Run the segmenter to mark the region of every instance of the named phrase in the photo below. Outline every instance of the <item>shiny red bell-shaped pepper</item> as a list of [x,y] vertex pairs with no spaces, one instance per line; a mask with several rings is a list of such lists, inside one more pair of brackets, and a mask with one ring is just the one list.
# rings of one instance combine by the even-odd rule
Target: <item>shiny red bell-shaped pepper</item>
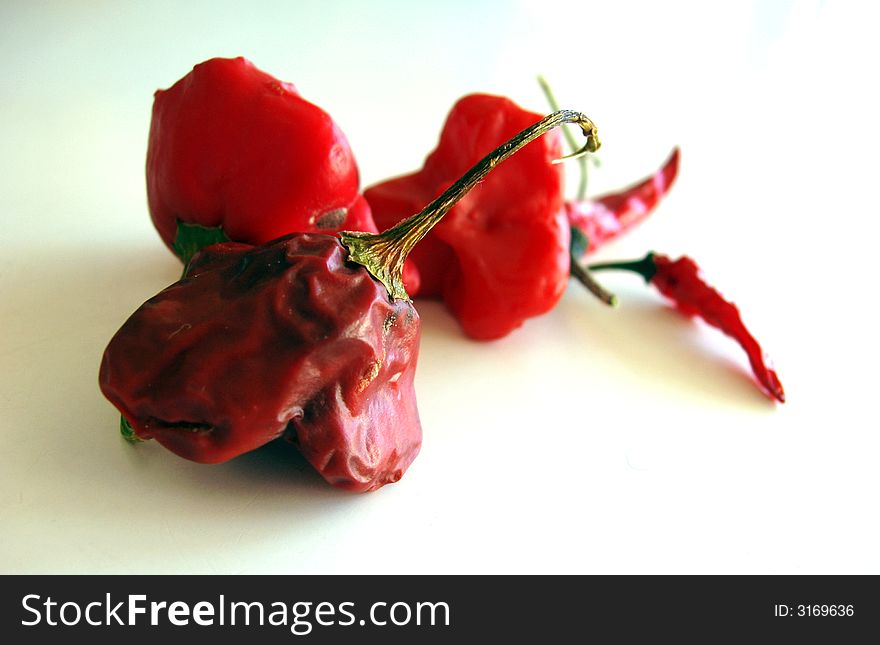
[[[552,163],[562,155],[559,134],[554,132],[538,141],[502,167],[462,200],[411,254],[410,260],[417,268],[422,283],[418,290],[410,289],[414,296],[443,299],[468,336],[484,340],[499,338],[521,326],[526,319],[548,312],[559,300],[567,284],[569,273],[569,229],[563,202],[564,175],[562,166]],[[371,186],[364,192],[379,227],[392,226],[447,188],[467,167],[540,116],[522,109],[508,98],[475,93],[459,100],[449,113],[438,143],[420,171]]]
[[[589,253],[646,218],[672,185],[678,170],[679,153],[676,148],[660,170],[628,188],[591,199],[565,200],[563,169],[553,162],[561,156],[558,137],[544,137],[543,147],[534,146],[492,175],[433,230],[410,256],[410,262],[417,268],[418,288],[409,290],[417,297],[442,299],[468,335],[483,341],[501,337],[522,325],[526,319],[547,312],[560,299],[571,271],[602,299],[613,303],[613,296],[604,291],[577,265],[569,265],[571,230],[586,242]],[[364,191],[378,226],[390,226],[409,214],[417,203],[445,188],[455,174],[480,152],[501,144],[510,130],[537,117],[505,97],[477,94],[461,98],[449,113],[437,148],[428,156],[420,172],[387,180]]]
[[369,207],[359,192],[359,171],[347,139],[328,113],[302,97],[292,84],[280,81],[242,58],[214,58],[202,63],[168,89],[155,92],[146,163],[147,192],[150,215],[165,244],[185,261],[203,245],[224,240],[260,244],[292,232],[334,232],[346,229],[377,232]]

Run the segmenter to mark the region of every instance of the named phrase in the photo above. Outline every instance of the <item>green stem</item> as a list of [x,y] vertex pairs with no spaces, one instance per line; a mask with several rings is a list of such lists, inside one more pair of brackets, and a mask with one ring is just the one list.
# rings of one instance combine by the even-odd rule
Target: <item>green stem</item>
[[592,264],[588,266],[589,271],[616,270],[623,270],[633,272],[642,276],[648,284],[656,274],[657,270],[653,252],[649,252],[645,257],[637,260],[617,262],[609,262]]
[[586,137],[586,144],[576,153],[565,158],[577,157],[597,150],[600,146],[596,128],[592,121],[582,113],[569,110],[559,110],[521,132],[491,152],[469,170],[457,181],[421,211],[383,232],[376,234],[346,231],[339,233],[340,240],[350,253],[349,260],[362,265],[377,279],[384,284],[392,300],[410,300],[402,281],[403,264],[408,254],[460,199],[498,165],[526,145],[549,131],[566,123],[578,124]]
[[570,272],[576,278],[595,296],[602,302],[615,308],[619,303],[617,296],[606,289],[592,276],[589,270],[572,257]]

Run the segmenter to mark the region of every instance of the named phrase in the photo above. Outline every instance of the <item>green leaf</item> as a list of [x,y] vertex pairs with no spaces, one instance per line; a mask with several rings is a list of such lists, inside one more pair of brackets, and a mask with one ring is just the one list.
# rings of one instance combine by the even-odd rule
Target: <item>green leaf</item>
[[[221,227],[206,227],[195,224],[191,224],[178,220],[177,231],[173,245],[174,251],[187,267],[195,254],[203,248],[217,243],[231,241]],[[186,274],[186,268],[183,273]]]
[[124,416],[120,415],[120,431],[124,439],[129,443],[134,444],[144,441],[136,435],[133,428]]

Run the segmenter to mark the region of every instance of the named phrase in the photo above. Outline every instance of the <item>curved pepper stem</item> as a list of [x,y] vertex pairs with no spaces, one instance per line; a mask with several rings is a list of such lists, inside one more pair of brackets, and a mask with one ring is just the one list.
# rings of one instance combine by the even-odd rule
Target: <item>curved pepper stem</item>
[[[579,171],[579,182],[576,194],[576,199],[581,200],[586,199],[587,192],[588,174],[587,157],[583,156],[578,159]],[[551,110],[556,111],[560,109],[554,94],[548,82],[543,76],[539,75],[537,79]],[[563,134],[569,147],[573,150],[577,150],[577,144],[571,132],[567,128],[563,130]],[[592,158],[595,164],[597,158]]]
[[465,194],[485,177],[492,169],[529,143],[553,129],[567,123],[579,125],[587,139],[584,146],[574,154],[564,158],[574,158],[598,150],[601,144],[594,124],[587,116],[579,112],[568,110],[561,110],[553,113],[518,134],[488,154],[438,197],[417,214],[378,234],[344,231],[339,234],[340,240],[350,253],[349,260],[362,265],[377,279],[384,284],[392,300],[410,300],[402,282],[402,272],[405,259],[418,242],[426,235]]

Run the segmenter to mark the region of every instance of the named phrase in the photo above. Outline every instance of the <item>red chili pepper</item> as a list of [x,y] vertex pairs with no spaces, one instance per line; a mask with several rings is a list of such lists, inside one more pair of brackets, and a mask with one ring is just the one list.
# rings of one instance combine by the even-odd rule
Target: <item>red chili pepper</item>
[[[484,340],[502,337],[531,317],[546,313],[558,302],[568,282],[570,236],[563,203],[563,167],[551,163],[561,156],[560,140],[555,132],[530,147],[483,182],[436,227],[410,257],[421,278],[421,287],[413,295],[443,299],[468,336]],[[449,113],[436,149],[428,156],[421,171],[373,185],[364,192],[379,227],[391,226],[443,191],[460,174],[484,154],[539,117],[504,97],[476,94],[461,98]]]
[[[595,198],[587,199],[587,158],[580,158],[580,179],[577,193],[574,199],[566,202],[566,210],[572,229],[572,273],[594,292],[599,288],[591,279],[579,262],[585,254],[592,253],[609,241],[626,232],[645,219],[669,191],[677,176],[680,156],[680,150],[676,146],[661,168],[650,176],[622,190],[605,194]],[[550,86],[544,78],[539,76],[538,81],[547,101],[554,111],[558,109],[556,99]],[[570,133],[565,129],[564,134],[570,148],[576,151],[577,145]]]
[[148,201],[152,219],[164,242],[185,262],[204,245],[226,240],[259,244],[293,232],[333,232],[345,229],[377,231],[368,206],[359,192],[359,171],[346,137],[326,112],[301,97],[294,85],[275,79],[241,57],[232,59],[214,58],[198,65],[170,88],[155,92],[146,168]]
[[109,342],[102,361],[99,381],[104,394],[123,413],[123,433],[130,439],[153,439],[185,458],[208,463],[224,461],[283,435],[294,441],[313,466],[332,484],[355,491],[372,490],[400,478],[420,448],[421,432],[413,389],[420,321],[403,286],[402,269],[408,253],[444,215],[497,165],[524,146],[562,123],[577,123],[588,137],[586,150],[599,148],[594,124],[581,113],[561,111],[540,120],[485,157],[420,212],[383,233],[293,234],[258,247],[235,242],[210,246],[194,256],[184,277],[142,305]]
[[639,273],[647,282],[652,284],[665,296],[670,299],[681,312],[688,316],[699,316],[709,324],[736,340],[745,350],[753,372],[763,390],[770,396],[781,402],[785,401],[784,390],[768,356],[742,322],[739,310],[733,303],[726,300],[705,281],[697,264],[689,257],[683,256],[674,261],[665,255],[650,253],[644,258],[633,262],[613,262],[590,265],[589,270],[623,269]]
[[620,191],[609,193],[590,199],[578,199],[566,202],[566,209],[570,224],[584,235],[588,241],[586,252],[592,253],[609,241],[624,233],[643,221],[652,212],[659,202],[669,191],[676,178],[679,166],[680,150],[676,147],[658,171],[643,180]]

